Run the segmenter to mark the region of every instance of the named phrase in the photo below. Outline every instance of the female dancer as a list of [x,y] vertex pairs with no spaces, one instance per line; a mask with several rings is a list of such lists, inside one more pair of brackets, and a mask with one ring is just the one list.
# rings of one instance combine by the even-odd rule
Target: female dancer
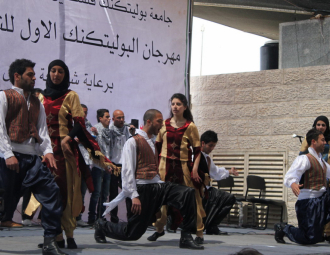
[[[327,162],[330,163],[329,156],[329,143],[328,145],[330,138],[329,125],[329,121],[327,117],[325,116],[318,116],[315,120],[312,127],[322,132],[324,136],[327,143],[326,144],[324,150],[322,154],[323,159]],[[299,155],[308,153],[308,145],[306,139],[302,142],[302,143]]]
[[[201,149],[200,140],[197,128],[193,122],[193,117],[187,104],[188,103],[186,98],[183,94],[177,93],[171,97],[171,107],[170,118],[165,121],[163,126],[158,135],[156,142],[156,147],[160,153],[159,172],[162,180],[173,182],[195,188],[197,208],[197,229],[195,241],[201,245],[203,242],[203,231],[204,227],[202,218],[206,216],[202,204],[202,198],[200,193],[200,189],[195,187],[194,184],[200,183],[202,181],[198,173],[198,169],[200,158],[200,153]],[[161,210],[162,216],[155,222],[156,232],[147,239],[150,241],[155,241],[159,237],[165,234],[164,233],[163,229],[166,223],[167,217],[167,209],[164,205]]]
[[[60,189],[62,198],[63,213],[61,221],[62,226],[67,238],[67,248],[72,249],[78,248],[73,237],[73,232],[76,226],[76,217],[80,214],[82,207],[81,188],[81,178],[85,178],[87,185],[91,192],[93,191],[93,185],[90,173],[78,148],[78,144],[73,138],[77,136],[81,144],[91,152],[92,160],[105,169],[116,168],[100,151],[98,144],[86,129],[85,124],[84,115],[79,98],[76,92],[69,90],[70,82],[69,69],[63,61],[59,60],[54,60],[49,64],[46,84],[46,88],[43,93],[39,98],[44,105],[47,118],[47,124],[57,165],[57,169],[49,167]],[[63,233],[57,237],[57,242],[59,246],[64,248],[65,242],[63,238]]]

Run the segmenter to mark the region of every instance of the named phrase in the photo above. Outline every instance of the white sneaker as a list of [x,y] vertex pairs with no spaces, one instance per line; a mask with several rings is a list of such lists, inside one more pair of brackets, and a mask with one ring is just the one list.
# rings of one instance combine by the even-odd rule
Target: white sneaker
[[77,226],[82,227],[89,227],[89,225],[81,219],[82,220],[77,221]]
[[28,227],[34,226],[33,225],[33,224],[31,220],[29,219],[24,219],[26,220],[22,220],[22,222],[23,226]]

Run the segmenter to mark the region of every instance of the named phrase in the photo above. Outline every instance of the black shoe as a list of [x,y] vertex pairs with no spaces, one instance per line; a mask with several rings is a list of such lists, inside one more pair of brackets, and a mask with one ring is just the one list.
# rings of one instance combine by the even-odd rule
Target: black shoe
[[283,238],[284,238],[285,234],[283,231],[283,229],[285,225],[282,223],[276,223],[278,224],[274,224],[275,236],[274,234],[275,239],[277,242],[278,243],[282,243],[284,244],[285,242]]
[[182,231],[181,234],[181,236],[179,246],[181,248],[191,249],[202,250],[204,249],[204,246],[202,246],[196,243],[192,237],[190,233],[186,233]]
[[68,255],[68,254],[61,251],[58,246],[56,240],[55,242],[55,237],[45,237],[44,239],[44,243],[42,249],[42,254],[45,255]]
[[94,227],[95,225],[95,229],[94,238],[97,243],[107,243],[105,236],[102,231],[102,226],[99,221],[100,221],[99,219],[97,222],[96,220]]
[[[64,239],[61,241],[56,241],[57,244],[59,248],[65,248],[65,240]],[[38,243],[38,248],[43,248],[43,245],[45,244],[41,243],[39,245]]]
[[60,241],[56,241],[57,244],[59,248],[65,248],[65,240],[64,239]]
[[211,227],[207,229],[206,230],[206,234],[209,235],[228,235],[228,232],[226,232],[219,230],[220,229],[216,226],[212,226],[214,227]]
[[160,233],[156,232],[152,235],[147,238],[147,240],[152,241],[156,241],[157,239],[165,234],[164,229],[163,232]]
[[195,239],[195,243],[199,244],[203,244],[204,242],[204,238],[202,237],[198,237],[198,235]]
[[[78,248],[76,243],[75,242],[74,238],[67,238],[67,248],[70,249],[77,249]],[[63,242],[64,244],[64,239]]]

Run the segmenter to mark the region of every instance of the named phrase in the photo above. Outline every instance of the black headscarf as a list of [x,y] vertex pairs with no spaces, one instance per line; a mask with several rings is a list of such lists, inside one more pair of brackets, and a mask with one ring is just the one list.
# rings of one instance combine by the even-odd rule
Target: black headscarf
[[316,128],[316,125],[318,121],[323,121],[326,125],[326,129],[324,133],[325,140],[328,142],[330,140],[329,127],[329,121],[327,117],[325,116],[318,116],[315,120],[313,126],[313,128]]
[[[48,67],[48,71],[46,83],[46,89],[41,93],[45,96],[50,97],[54,100],[62,96],[67,92],[70,85],[69,80],[70,82],[70,77],[69,70],[66,64],[61,60],[55,60],[50,63]],[[50,71],[53,66],[60,66],[64,69],[65,73],[64,79],[63,80],[60,84],[56,85],[51,81],[50,76]]]

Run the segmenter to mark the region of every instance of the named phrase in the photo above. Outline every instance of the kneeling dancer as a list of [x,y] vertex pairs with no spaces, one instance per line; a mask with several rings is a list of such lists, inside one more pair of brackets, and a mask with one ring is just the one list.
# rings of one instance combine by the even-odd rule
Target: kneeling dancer
[[322,159],[322,153],[326,142],[322,132],[312,128],[306,135],[306,139],[309,147],[308,150],[309,153],[305,155],[301,155],[296,158],[285,176],[284,182],[285,186],[290,187],[295,195],[299,198],[295,206],[299,227],[297,228],[291,225],[286,225],[283,223],[274,224],[275,234],[275,240],[279,243],[286,243],[283,239],[285,235],[293,242],[300,244],[314,244],[323,241],[323,229],[325,224],[330,221],[330,207],[329,190],[326,189],[327,185],[326,179],[330,177],[330,165]]
[[152,137],[158,133],[163,124],[163,116],[158,110],[150,109],[143,115],[144,125],[143,130],[137,130],[137,134],[127,140],[124,146],[122,154],[122,191],[112,202],[103,204],[109,206],[104,214],[109,212],[118,205],[118,203],[127,197],[132,198],[132,206],[131,210],[133,214],[126,222],[113,223],[100,219],[96,222],[94,235],[96,242],[102,243],[106,242],[105,236],[115,239],[127,241],[137,240],[144,234],[156,213],[160,209],[162,205],[169,205],[179,209],[183,217],[183,229],[181,233],[180,248],[197,249],[202,249],[205,247],[196,244],[191,235],[191,232],[196,231],[196,208],[195,193],[194,189],[184,186],[168,182],[164,182],[160,180],[158,168],[158,153],[153,142]]

